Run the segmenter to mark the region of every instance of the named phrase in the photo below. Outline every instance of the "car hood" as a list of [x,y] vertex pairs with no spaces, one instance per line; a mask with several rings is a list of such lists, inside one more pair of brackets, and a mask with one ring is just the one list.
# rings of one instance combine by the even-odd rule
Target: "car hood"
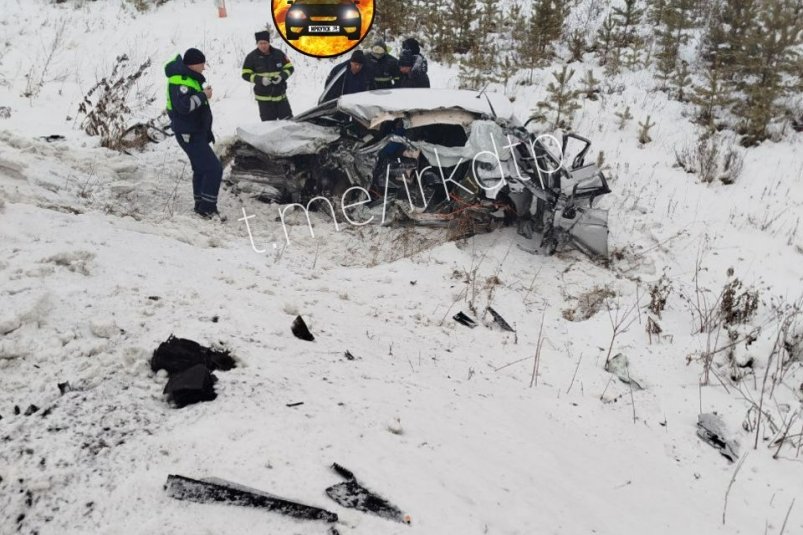
[[337,128],[321,126],[315,124],[288,120],[278,120],[244,125],[237,128],[237,137],[262,152],[270,156],[286,157],[307,154],[313,154],[318,152],[329,144],[339,139],[340,134]]

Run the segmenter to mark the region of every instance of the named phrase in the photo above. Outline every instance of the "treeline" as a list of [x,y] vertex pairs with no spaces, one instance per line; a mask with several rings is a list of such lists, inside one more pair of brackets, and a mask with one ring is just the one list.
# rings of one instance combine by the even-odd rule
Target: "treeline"
[[[695,120],[710,133],[728,128],[738,133],[744,146],[754,145],[801,119],[803,84],[803,3],[798,0],[553,0],[514,0],[502,6],[495,0],[381,0],[375,29],[393,36],[416,34],[425,45],[427,53],[435,60],[460,64],[460,87],[477,89],[494,82],[505,84],[516,74],[520,82],[533,83],[533,70],[557,63],[569,64],[593,57],[609,80],[623,72],[649,69],[655,74],[655,89],[665,92],[670,98],[695,105]],[[600,91],[587,85],[595,78],[588,72],[582,88],[574,86],[569,73],[559,68],[550,82],[570,100]]]

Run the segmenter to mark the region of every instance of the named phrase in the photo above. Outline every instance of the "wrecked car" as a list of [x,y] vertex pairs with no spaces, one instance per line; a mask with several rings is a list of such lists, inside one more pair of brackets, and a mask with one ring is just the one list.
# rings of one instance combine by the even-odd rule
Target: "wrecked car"
[[[559,140],[549,135],[538,135],[516,119],[511,102],[501,94],[460,90],[438,89],[390,89],[351,94],[328,101],[289,120],[266,122],[240,127],[232,150],[234,159],[229,179],[235,188],[270,203],[299,203],[311,209],[310,202],[323,198],[355,210],[382,210],[383,219],[393,209],[392,221],[448,227],[459,237],[489,231],[504,224],[517,224],[519,234],[534,240],[533,252],[551,254],[563,247],[575,247],[593,257],[607,257],[607,211],[594,207],[594,201],[610,191],[605,177],[595,164],[585,162],[591,141],[570,132]],[[360,204],[340,196],[354,192],[355,187],[364,192]]]

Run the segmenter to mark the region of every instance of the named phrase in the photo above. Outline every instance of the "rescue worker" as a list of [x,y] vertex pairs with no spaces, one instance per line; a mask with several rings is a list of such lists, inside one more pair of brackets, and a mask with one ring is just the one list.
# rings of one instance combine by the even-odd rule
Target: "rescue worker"
[[370,67],[366,65],[366,58],[363,50],[355,50],[351,55],[350,59],[335,66],[330,72],[326,80],[324,92],[319,99],[319,103],[329,100],[337,98],[344,95],[366,91],[370,89],[371,77]]
[[193,173],[192,184],[195,203],[194,211],[207,219],[218,214],[217,201],[222,175],[222,164],[209,145],[215,141],[212,131],[212,114],[209,102],[213,94],[212,88],[208,86],[204,88],[205,80],[204,74],[206,58],[199,49],[189,48],[183,56],[178,55],[164,67],[167,78],[167,112],[171,122],[171,126],[179,145],[189,157]]
[[375,40],[367,57],[372,76],[370,89],[389,89],[395,86],[399,79],[399,71],[398,60],[393,56],[389,54],[386,44],[382,39]]
[[284,52],[270,45],[270,33],[266,31],[260,31],[255,33],[257,48],[247,55],[242,66],[242,78],[253,84],[254,95],[259,107],[260,117],[262,121],[292,118],[293,114],[286,93],[287,85],[286,81],[294,71],[294,67]]
[[408,50],[403,50],[400,56],[399,61],[400,79],[396,87],[401,88],[430,88],[430,83],[428,76],[424,70],[415,70],[416,57]]

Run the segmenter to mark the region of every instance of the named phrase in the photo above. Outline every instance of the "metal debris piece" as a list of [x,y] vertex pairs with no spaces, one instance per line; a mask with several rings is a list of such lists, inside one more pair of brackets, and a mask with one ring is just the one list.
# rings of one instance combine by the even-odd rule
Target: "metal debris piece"
[[515,331],[498,312],[493,309],[492,307],[488,306],[487,309],[490,313],[494,320],[496,324],[500,326],[503,330],[511,332],[515,332]]
[[176,499],[190,501],[198,503],[222,503],[260,508],[276,512],[299,519],[316,520],[323,520],[329,522],[337,522],[338,515],[326,510],[292,501],[261,491],[221,479],[213,478],[202,480],[197,480],[178,475],[170,474],[164,487],[168,495]]
[[697,430],[697,436],[710,445],[719,450],[722,455],[732,462],[735,462],[739,458],[738,449],[738,444],[734,439],[729,439],[727,429],[721,417],[715,413],[703,413],[698,415]]
[[476,322],[471,318],[461,311],[452,318],[459,323],[468,327],[473,328],[477,326]]
[[410,515],[405,514],[398,508],[380,496],[372,492],[357,482],[352,472],[338,464],[334,462],[332,469],[347,480],[327,488],[326,493],[329,497],[343,507],[356,509],[360,511],[375,514],[383,518],[407,524],[411,523]]

